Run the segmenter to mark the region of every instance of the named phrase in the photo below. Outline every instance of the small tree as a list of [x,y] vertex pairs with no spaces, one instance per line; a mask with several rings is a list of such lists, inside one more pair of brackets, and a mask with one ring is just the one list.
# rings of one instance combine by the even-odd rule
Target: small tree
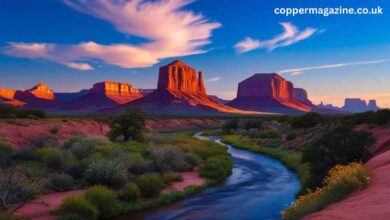
[[239,120],[237,119],[229,119],[231,120],[227,120],[222,127],[223,132],[228,133],[230,133],[232,129],[233,130],[237,130],[239,126]]
[[113,141],[122,136],[125,142],[129,140],[130,138],[136,141],[142,142],[144,139],[143,133],[145,129],[145,115],[141,110],[127,109],[120,115],[112,120],[110,124],[111,131],[108,133],[108,137]]

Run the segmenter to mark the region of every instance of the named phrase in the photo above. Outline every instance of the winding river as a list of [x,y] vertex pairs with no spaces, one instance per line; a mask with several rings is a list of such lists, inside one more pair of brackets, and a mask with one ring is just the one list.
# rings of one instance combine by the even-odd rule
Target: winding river
[[189,220],[254,220],[271,219],[280,219],[281,215],[280,212],[294,200],[294,197],[300,188],[300,183],[296,175],[278,161],[265,156],[238,149],[226,144],[222,143],[218,137],[207,137],[201,136],[201,133],[197,133],[194,137],[205,140],[212,140],[227,147],[233,159],[234,164],[233,173],[221,184],[210,187],[198,194],[169,205],[121,217],[120,220],[131,219],[162,220],[184,219]]

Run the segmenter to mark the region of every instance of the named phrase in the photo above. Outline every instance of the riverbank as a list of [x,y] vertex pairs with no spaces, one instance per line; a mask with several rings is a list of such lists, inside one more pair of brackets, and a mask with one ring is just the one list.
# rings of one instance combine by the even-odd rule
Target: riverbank
[[[308,164],[302,164],[301,159],[302,155],[301,152],[282,149],[280,148],[271,148],[258,146],[258,145],[248,138],[235,134],[220,134],[221,141],[225,143],[233,146],[237,148],[244,149],[253,152],[265,155],[280,161],[297,174],[300,180],[301,184],[301,189],[300,193],[302,193],[306,190],[306,186],[307,182],[310,177],[310,172]],[[209,135],[218,134],[216,133],[210,132]]]

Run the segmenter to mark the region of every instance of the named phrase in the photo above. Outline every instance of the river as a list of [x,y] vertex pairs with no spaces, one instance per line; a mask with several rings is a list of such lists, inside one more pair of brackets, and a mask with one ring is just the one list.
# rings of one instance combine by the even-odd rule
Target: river
[[281,215],[280,212],[292,203],[296,194],[300,188],[300,183],[298,177],[277,160],[258,154],[235,148],[229,145],[222,143],[218,137],[204,137],[199,133],[194,136],[200,139],[205,139],[214,141],[227,147],[232,157],[234,164],[232,175],[227,178],[223,183],[210,187],[203,191],[195,195],[166,206],[151,209],[118,218],[118,220],[133,219],[160,220],[234,220],[257,220],[280,219]]

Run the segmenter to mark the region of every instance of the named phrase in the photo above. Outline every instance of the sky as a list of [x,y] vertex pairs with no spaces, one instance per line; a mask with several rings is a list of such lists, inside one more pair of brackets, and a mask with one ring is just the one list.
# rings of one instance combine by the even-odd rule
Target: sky
[[[389,29],[390,15],[390,2],[378,0],[323,0],[319,1],[305,0],[131,0],[2,0],[0,4],[0,87],[15,89],[27,89],[40,82],[44,83],[57,92],[70,92],[92,87],[94,83],[106,80],[132,83],[137,88],[156,88],[159,67],[178,59],[204,72],[207,92],[225,99],[233,99],[236,95],[238,83],[256,73],[278,73],[298,87],[304,88],[308,91],[310,99],[316,104],[322,101],[340,106],[345,98],[376,99],[381,107],[390,107],[390,33]],[[342,7],[383,7],[383,15],[335,15],[331,16],[313,15],[286,16],[274,14],[275,8],[302,7]]]

